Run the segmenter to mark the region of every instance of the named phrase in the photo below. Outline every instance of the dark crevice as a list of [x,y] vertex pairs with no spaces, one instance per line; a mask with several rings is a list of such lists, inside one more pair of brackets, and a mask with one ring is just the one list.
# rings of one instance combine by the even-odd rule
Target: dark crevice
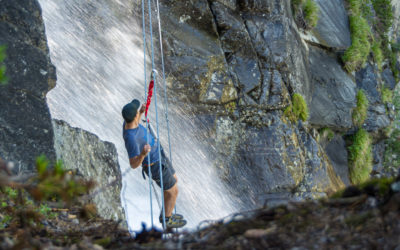
[[311,41],[304,39],[303,39],[304,41],[312,46],[316,47],[331,53],[336,53],[340,52],[340,50],[330,47],[326,46],[316,42]]

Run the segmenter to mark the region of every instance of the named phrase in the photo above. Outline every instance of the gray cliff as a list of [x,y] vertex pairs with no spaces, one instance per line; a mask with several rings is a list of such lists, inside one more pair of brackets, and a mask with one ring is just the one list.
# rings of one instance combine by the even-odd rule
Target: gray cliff
[[46,95],[55,85],[56,79],[55,68],[50,61],[40,6],[37,1],[26,0],[18,1],[12,1],[0,0],[0,45],[7,45],[5,64],[7,68],[6,74],[9,79],[8,85],[0,85],[0,157],[15,162],[15,172],[30,171],[34,168],[35,158],[44,153],[49,159],[54,161],[56,157],[53,145],[53,133],[49,109],[46,103]]

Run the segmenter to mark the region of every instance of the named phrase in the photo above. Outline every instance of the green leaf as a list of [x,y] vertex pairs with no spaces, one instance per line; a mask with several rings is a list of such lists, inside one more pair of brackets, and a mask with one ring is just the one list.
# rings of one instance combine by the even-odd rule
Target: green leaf
[[46,171],[49,163],[48,158],[47,160],[46,156],[42,155],[38,157],[37,156],[36,163],[37,170],[39,174],[39,175],[43,175]]

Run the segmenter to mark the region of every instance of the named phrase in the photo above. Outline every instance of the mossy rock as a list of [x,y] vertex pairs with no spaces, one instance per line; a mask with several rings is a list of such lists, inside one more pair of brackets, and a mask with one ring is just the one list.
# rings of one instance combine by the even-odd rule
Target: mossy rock
[[373,159],[372,152],[372,140],[368,132],[364,129],[360,129],[354,136],[353,144],[349,148],[349,173],[350,179],[353,184],[359,184],[368,180],[373,167],[372,160]]
[[353,111],[352,118],[354,126],[361,127],[367,117],[367,113],[369,104],[369,102],[363,90],[359,90],[356,96],[357,104],[356,108]]

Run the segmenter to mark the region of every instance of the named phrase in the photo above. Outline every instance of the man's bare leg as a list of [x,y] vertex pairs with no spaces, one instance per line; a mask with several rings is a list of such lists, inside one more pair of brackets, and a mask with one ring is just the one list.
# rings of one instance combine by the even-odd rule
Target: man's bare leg
[[[164,198],[165,216],[167,217],[171,217],[172,215],[173,210],[175,206],[176,200],[178,195],[178,191],[177,182],[176,182],[173,187],[169,189],[164,191]],[[176,174],[174,174],[174,178],[177,180]]]

